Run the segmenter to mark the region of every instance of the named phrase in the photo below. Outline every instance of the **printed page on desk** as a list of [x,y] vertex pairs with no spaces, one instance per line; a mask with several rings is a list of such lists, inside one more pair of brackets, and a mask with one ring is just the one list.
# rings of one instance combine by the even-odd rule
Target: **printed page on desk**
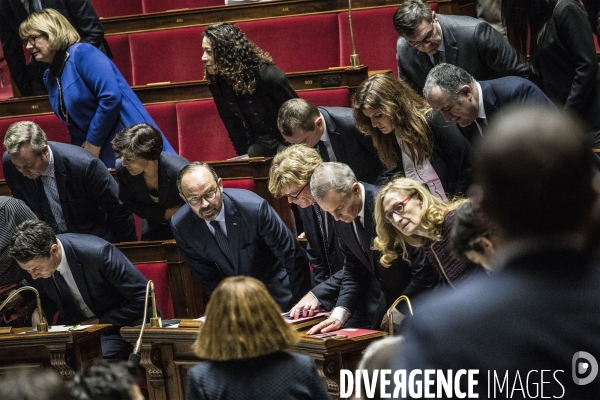
[[352,338],[364,336],[382,332],[380,331],[367,329],[355,328],[344,328],[338,330],[327,332],[330,334],[341,336],[345,336],[348,338]]

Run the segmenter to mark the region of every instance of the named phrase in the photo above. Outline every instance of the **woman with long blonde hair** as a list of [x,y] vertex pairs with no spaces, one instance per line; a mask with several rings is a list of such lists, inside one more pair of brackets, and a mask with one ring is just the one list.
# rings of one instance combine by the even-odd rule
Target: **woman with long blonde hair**
[[460,193],[465,193],[471,182],[471,145],[461,134],[455,123],[446,123],[440,115],[432,110],[428,103],[403,81],[388,74],[377,74],[370,77],[361,84],[353,98],[352,106],[358,129],[364,134],[372,138],[382,163],[395,174],[399,173],[427,185],[430,191],[437,197],[444,200]]
[[375,202],[375,216],[377,236],[374,240],[374,249],[381,252],[380,262],[385,267],[389,267],[398,256],[398,251],[400,247],[402,259],[408,260],[407,246],[421,247],[425,255],[438,271],[440,275],[440,281],[451,286],[481,269],[479,265],[457,258],[452,252],[452,247],[450,243],[450,235],[454,220],[455,210],[468,200],[462,199],[453,200],[447,203],[434,196],[419,182],[406,178],[396,178],[385,185],[379,192]]
[[206,321],[202,326],[194,346],[194,350],[197,356],[205,360],[188,371],[187,381],[186,400],[213,399],[260,399],[264,400],[297,399],[329,399],[323,383],[316,370],[314,363],[310,357],[284,351],[299,341],[295,330],[284,321],[279,308],[262,282],[248,276],[232,276],[223,280],[213,292],[207,308]]

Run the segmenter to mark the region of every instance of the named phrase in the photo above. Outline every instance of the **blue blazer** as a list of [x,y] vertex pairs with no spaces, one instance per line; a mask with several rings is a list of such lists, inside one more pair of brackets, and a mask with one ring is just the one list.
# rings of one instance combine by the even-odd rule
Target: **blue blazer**
[[119,198],[127,208],[142,219],[146,219],[148,223],[142,227],[142,240],[160,240],[173,238],[169,223],[164,217],[166,209],[177,206],[182,206],[185,202],[180,196],[176,184],[178,173],[190,162],[179,155],[162,152],[158,164],[158,204],[153,201],[148,191],[142,174],[132,176],[122,164],[122,158],[117,159],[116,167],[119,189]]
[[[110,59],[94,46],[84,43],[76,43],[67,48],[65,61],[63,52],[57,52],[51,66],[44,75],[44,81],[49,94],[49,100],[55,114],[68,125],[72,144],[79,145],[86,141],[93,145],[101,147],[100,159],[110,168],[115,168],[115,155],[111,143],[115,135],[124,128],[137,123],[147,123],[158,128],[118,69]],[[69,116],[65,121],[59,103],[59,90],[58,79],[60,81],[64,103]],[[163,134],[164,151],[175,152]]]
[[[100,237],[110,242],[137,241],[133,216],[118,199],[118,185],[102,162],[80,147],[56,142],[47,142],[54,156],[55,175],[62,211],[69,233],[84,233]],[[23,200],[40,219],[44,220],[43,212],[37,196],[35,180],[26,177],[16,169],[7,153],[3,154],[3,167],[6,181],[14,197]]]
[[171,225],[176,241],[192,271],[207,293],[212,293],[221,280],[228,276],[241,275],[251,276],[262,281],[283,310],[287,310],[310,290],[310,276],[306,257],[299,243],[267,201],[250,191],[239,189],[224,189],[222,194],[227,234],[230,247],[235,259],[232,264],[223,253],[205,221],[195,214],[186,203],[172,218]]
[[[108,242],[94,236],[77,234],[61,234],[56,236],[63,245],[64,253],[76,284],[86,304],[98,319],[100,324],[113,324],[112,332],[116,332],[120,327],[140,324],[143,316],[145,291],[147,280],[119,250]],[[67,313],[52,277],[46,278],[33,279],[29,276],[32,285],[40,290],[43,310],[50,323],[55,313],[59,311],[58,324],[76,324],[82,322]]]

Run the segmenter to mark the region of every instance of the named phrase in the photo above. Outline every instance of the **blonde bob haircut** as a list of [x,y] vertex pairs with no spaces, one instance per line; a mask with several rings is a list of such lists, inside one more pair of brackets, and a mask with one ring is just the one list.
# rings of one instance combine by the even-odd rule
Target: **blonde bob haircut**
[[206,321],[201,328],[194,346],[195,353],[199,358],[217,361],[223,361],[252,358],[283,350],[298,342],[299,338],[296,331],[284,321],[280,309],[270,295],[263,283],[254,278],[246,276],[234,276],[223,279],[213,293],[207,307]]
[[[415,92],[407,83],[389,74],[375,74],[360,84],[353,98],[352,104],[353,112],[358,130],[364,134],[371,137],[376,148],[381,162],[388,168],[395,168],[399,161],[397,138],[401,139],[406,147],[411,152],[414,163],[418,165],[431,158],[433,151],[433,140],[427,117],[432,110],[426,100]],[[384,134],[378,129],[373,127],[370,120],[363,112],[365,108],[379,110],[391,119],[395,134]]]
[[278,153],[273,159],[269,174],[268,190],[276,197],[281,197],[285,188],[291,185],[304,186],[309,182],[314,170],[324,162],[318,152],[313,148],[303,145],[295,144]]
[[[396,178],[385,185],[379,192],[376,198],[375,205],[376,238],[374,240],[374,249],[381,252],[380,263],[387,268],[391,266],[392,262],[398,258],[398,247],[402,248],[402,259],[408,261],[407,245],[421,247],[429,240],[437,241],[441,240],[442,225],[447,214],[469,200],[463,199],[457,199],[447,203],[434,196],[419,182],[406,178]],[[421,224],[427,231],[427,237],[415,235],[407,236],[385,220],[383,202],[388,193],[400,193],[404,196],[412,196],[412,201],[417,200],[421,202]]]
[[26,39],[30,36],[36,35],[38,32],[47,37],[49,44],[49,49],[53,51],[63,50],[80,40],[80,36],[73,26],[62,14],[55,10],[50,8],[45,8],[40,11],[30,14],[26,20],[22,22],[19,28],[19,34],[22,40]]

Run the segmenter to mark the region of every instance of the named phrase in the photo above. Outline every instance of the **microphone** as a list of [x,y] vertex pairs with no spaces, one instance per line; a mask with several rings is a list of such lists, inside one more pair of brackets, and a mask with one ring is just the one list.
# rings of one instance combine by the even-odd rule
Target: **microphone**
[[148,281],[146,288],[143,319],[139,336],[136,342],[133,353],[131,353],[128,359],[128,367],[134,369],[139,366],[141,359],[140,351],[142,343],[142,339],[145,329],[145,325],[147,317],[148,305],[148,298],[150,293],[152,302],[151,301],[153,315],[150,319],[150,326],[153,328],[162,328],[162,319],[157,315],[157,311],[154,286],[152,279]]
[[348,12],[349,20],[349,26],[351,38],[352,52],[351,56],[350,57],[350,68],[360,68],[362,65],[359,60],[359,56],[356,52],[352,21],[351,17],[352,9],[352,0],[348,0],[349,6],[349,14]]
[[0,306],[1,311],[10,301],[14,297],[20,292],[30,290],[34,292],[36,296],[37,310],[40,322],[37,325],[37,332],[48,332],[49,327],[43,316],[40,297],[38,290],[31,286],[23,286],[15,291],[14,293],[10,294],[4,302]]

